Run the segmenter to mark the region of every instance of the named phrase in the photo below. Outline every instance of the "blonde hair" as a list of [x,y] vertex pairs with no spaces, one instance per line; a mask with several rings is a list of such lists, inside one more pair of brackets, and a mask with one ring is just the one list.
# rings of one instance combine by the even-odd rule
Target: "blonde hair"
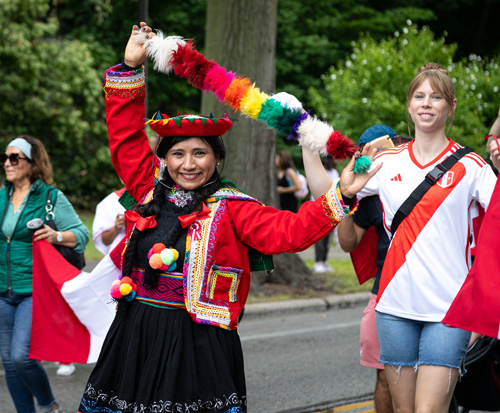
[[455,89],[454,84],[447,71],[443,66],[432,62],[430,62],[418,68],[415,76],[411,82],[408,89],[406,107],[406,116],[408,124],[408,132],[411,137],[410,122],[411,117],[408,110],[411,99],[415,91],[425,80],[429,80],[431,87],[437,92],[442,95],[452,110],[451,117],[447,133],[450,129],[454,118],[454,111],[453,107],[455,98]]
[[43,144],[39,139],[32,137],[28,135],[21,135],[17,138],[22,138],[32,145],[31,154],[31,172],[30,181],[33,183],[38,177],[44,182],[49,185],[55,185],[53,178],[53,171],[51,163],[47,152]]

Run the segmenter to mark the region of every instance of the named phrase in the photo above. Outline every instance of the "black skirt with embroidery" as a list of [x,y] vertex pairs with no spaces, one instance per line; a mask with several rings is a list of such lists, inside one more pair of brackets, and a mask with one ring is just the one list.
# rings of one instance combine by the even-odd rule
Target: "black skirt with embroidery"
[[139,413],[189,413],[193,412],[230,413],[246,412],[246,391],[242,348],[237,331],[229,331],[213,326],[194,323],[185,309],[168,310],[133,301],[125,311],[119,311],[108,333],[96,365],[89,379],[78,411],[82,413]]

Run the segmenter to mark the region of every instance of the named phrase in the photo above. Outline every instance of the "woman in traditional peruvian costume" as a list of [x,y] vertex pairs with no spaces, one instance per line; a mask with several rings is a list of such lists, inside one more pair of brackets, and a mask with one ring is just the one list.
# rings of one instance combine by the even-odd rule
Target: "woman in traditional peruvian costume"
[[96,366],[90,377],[78,412],[246,412],[246,393],[242,349],[237,330],[237,320],[248,295],[252,258],[256,256],[263,265],[260,269],[272,269],[272,262],[263,256],[304,250],[328,234],[340,220],[355,211],[356,199],[342,199],[342,193],[357,193],[374,173],[356,176],[353,172],[353,159],[339,181],[315,201],[304,204],[297,214],[268,207],[240,191],[230,182],[219,177],[227,155],[221,137],[231,126],[231,120],[188,115],[171,118],[159,116],[148,124],[162,137],[156,152],[166,165],[161,176],[154,177],[150,166],[158,167],[144,130],[144,71],[141,65],[146,57],[145,46],[136,40],[155,37],[143,22],[139,31],[135,26],[126,49],[124,63],[106,72],[106,110],[112,161],[128,192],[137,202],[135,209],[125,213],[126,220],[134,226],[123,254],[122,278],[114,283],[110,293],[118,302],[117,315],[109,331]]

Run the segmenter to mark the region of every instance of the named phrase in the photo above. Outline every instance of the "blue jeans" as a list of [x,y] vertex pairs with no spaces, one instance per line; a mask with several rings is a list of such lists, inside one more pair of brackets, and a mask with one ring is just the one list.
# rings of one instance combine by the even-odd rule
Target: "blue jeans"
[[416,368],[421,365],[430,365],[456,368],[461,373],[466,373],[461,369],[470,338],[471,333],[462,329],[448,327],[440,322],[428,322],[403,318],[383,313],[376,312],[376,323],[380,346],[380,363],[395,366],[411,366]]
[[32,295],[18,294],[8,291],[0,294],[0,354],[4,366],[7,385],[18,413],[35,413],[35,409],[33,397],[37,399],[41,412],[50,411],[55,402],[50,386],[47,374],[39,361],[29,359],[32,312]]

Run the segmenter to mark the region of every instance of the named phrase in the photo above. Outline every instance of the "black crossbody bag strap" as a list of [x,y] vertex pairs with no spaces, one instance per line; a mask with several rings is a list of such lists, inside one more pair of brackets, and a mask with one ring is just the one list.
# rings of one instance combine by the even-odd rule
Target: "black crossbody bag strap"
[[398,210],[395,215],[391,225],[391,234],[394,235],[398,227],[405,218],[406,218],[428,190],[450,169],[464,156],[468,153],[473,151],[473,149],[469,147],[463,147],[452,154],[446,159],[427,174],[425,178],[422,182],[410,195],[404,202]]

